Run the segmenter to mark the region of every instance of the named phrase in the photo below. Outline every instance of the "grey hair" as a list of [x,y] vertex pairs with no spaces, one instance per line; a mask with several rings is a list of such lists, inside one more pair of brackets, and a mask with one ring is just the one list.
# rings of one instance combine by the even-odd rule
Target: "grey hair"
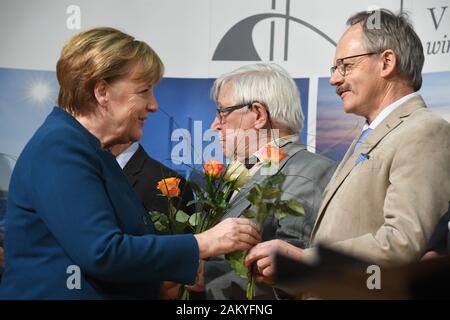
[[234,104],[250,103],[256,101],[265,105],[269,112],[271,118],[286,126],[292,133],[299,133],[303,129],[304,117],[301,107],[300,97],[298,87],[287,71],[278,65],[273,63],[268,64],[262,63],[258,63],[241,67],[231,72],[224,74],[217,78],[211,90],[211,96],[217,102],[218,95],[225,84],[232,83],[232,88]]
[[[380,53],[389,48],[395,52],[397,59],[397,70],[400,76],[407,80],[408,84],[416,91],[420,90],[422,83],[422,76],[421,74],[424,63],[424,56],[422,43],[413,28],[406,13],[396,15],[392,12],[386,9],[379,9],[381,10],[359,12],[350,17],[347,21],[347,25],[351,26],[356,24],[361,23],[364,37],[365,47],[370,52]],[[379,25],[377,25],[378,21],[379,16]]]

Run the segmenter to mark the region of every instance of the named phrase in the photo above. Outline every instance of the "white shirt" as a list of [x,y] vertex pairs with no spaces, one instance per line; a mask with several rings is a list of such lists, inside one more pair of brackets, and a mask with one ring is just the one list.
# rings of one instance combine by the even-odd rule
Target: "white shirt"
[[399,99],[391,104],[380,112],[380,114],[374,119],[370,125],[366,122],[364,126],[362,131],[367,130],[365,129],[370,128],[374,130],[386,117],[396,109],[403,103],[412,98],[421,95],[417,92],[413,92],[413,93],[407,95]]
[[123,169],[130,159],[138,149],[139,147],[139,143],[137,142],[135,142],[132,144],[126,149],[116,157],[116,160],[122,169]]

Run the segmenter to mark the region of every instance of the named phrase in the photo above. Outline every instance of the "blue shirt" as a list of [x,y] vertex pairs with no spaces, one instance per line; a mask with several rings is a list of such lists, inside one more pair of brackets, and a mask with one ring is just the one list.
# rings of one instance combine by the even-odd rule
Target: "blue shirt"
[[[111,153],[101,148],[100,141],[90,133],[74,118],[56,106],[25,147],[16,164],[11,178],[6,219],[5,250],[5,270],[0,287],[0,299],[97,299],[120,298],[158,298],[160,280],[168,280],[183,283],[194,283],[198,264],[198,245],[193,235],[157,236],[146,211]],[[73,264],[81,269],[81,290],[67,284],[74,279]]]

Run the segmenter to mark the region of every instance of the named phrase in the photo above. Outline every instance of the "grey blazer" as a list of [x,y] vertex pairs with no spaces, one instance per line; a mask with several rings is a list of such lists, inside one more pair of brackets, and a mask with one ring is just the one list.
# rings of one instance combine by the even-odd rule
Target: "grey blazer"
[[[321,202],[322,193],[334,172],[336,165],[332,160],[307,151],[303,144],[290,142],[279,146],[289,155],[279,163],[278,172],[282,172],[287,178],[282,186],[282,199],[296,198],[304,207],[305,215],[301,217],[287,216],[281,220],[276,219],[273,213],[269,213],[261,232],[262,241],[281,239],[301,248],[305,248],[309,241],[312,230]],[[222,257],[206,260],[204,274],[207,299],[245,299],[246,279],[240,278],[229,266],[228,262]],[[266,176],[261,174],[260,169],[231,201],[232,207],[224,218],[239,217],[244,209],[251,208],[251,204],[246,198],[249,191],[255,184],[263,181]],[[273,291],[269,286],[258,285],[256,291],[256,299],[271,299],[275,298]]]

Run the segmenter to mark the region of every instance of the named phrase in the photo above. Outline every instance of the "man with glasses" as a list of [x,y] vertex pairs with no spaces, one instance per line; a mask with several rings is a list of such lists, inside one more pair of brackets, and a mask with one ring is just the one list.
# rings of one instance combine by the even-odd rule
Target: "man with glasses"
[[[329,159],[306,150],[306,146],[299,141],[299,135],[302,130],[304,118],[301,108],[298,87],[286,71],[276,64],[255,64],[242,67],[218,78],[212,87],[212,97],[217,103],[217,115],[210,128],[217,130],[226,157],[243,162],[249,167],[252,178],[231,200],[232,207],[224,218],[240,216],[243,210],[251,208],[251,203],[245,198],[249,191],[256,183],[260,183],[266,177],[261,169],[261,149],[269,145],[280,148],[288,155],[279,164],[277,170],[285,175],[286,179],[282,186],[282,199],[296,198],[305,208],[305,215],[300,217],[287,216],[279,221],[271,211],[261,231],[261,238],[265,240],[282,239],[297,247],[303,248],[307,245],[320,203],[321,195],[335,168],[335,163]],[[224,258],[207,261],[204,266],[207,299],[245,299],[246,280],[234,273]],[[275,298],[272,288],[260,285],[256,290],[256,299]],[[201,282],[192,290],[205,290]]]
[[[338,42],[330,81],[343,103],[344,111],[364,117],[367,121],[360,135],[354,140],[326,189],[317,220],[313,229],[311,241],[312,246],[322,244],[379,265],[397,265],[417,261],[423,252],[436,224],[448,208],[450,195],[450,124],[428,110],[424,101],[418,91],[422,83],[421,73],[424,62],[423,48],[419,38],[404,15],[396,15],[386,9],[374,12],[359,12],[348,20],[349,27]],[[302,250],[280,241],[270,243],[261,243],[251,249],[247,257],[247,263],[257,262],[258,270],[264,281],[271,282],[274,273],[273,254],[276,250],[299,260],[314,261],[315,248]]]

